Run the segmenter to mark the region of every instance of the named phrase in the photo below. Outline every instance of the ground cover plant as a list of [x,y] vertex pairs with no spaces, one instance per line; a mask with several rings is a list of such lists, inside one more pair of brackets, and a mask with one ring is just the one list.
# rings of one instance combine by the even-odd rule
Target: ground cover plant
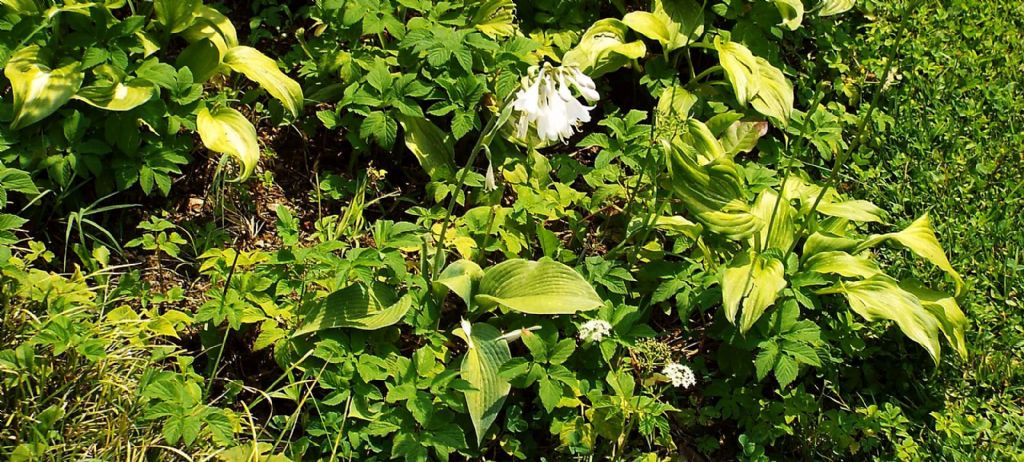
[[[1020,156],[1019,52],[984,29],[1021,34],[1014,6],[947,5],[920,0],[882,4],[849,0],[697,0],[515,2],[511,0],[85,1],[7,0],[0,2],[0,53],[5,77],[0,116],[0,275],[3,322],[0,332],[0,453],[13,460],[828,460],[1019,459],[1020,400],[1017,241],[986,243],[1020,223],[1012,208],[1019,171],[1002,165]],[[990,61],[962,42],[952,69],[934,63],[937,48],[962,34],[1006,53],[988,78],[1006,87],[979,82],[974,70]],[[964,222],[963,203],[931,188],[938,175],[985,199],[986,209]],[[988,123],[954,135],[949,127],[990,116],[1004,138],[987,137]],[[951,21],[975,21],[973,29],[935,34]],[[975,143],[1004,144],[997,153],[978,151]],[[912,123],[924,113],[935,125]]]

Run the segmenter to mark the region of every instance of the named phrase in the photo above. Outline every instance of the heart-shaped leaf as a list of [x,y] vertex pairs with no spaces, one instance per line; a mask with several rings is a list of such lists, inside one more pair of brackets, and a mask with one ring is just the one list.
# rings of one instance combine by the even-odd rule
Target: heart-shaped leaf
[[248,78],[256,82],[275,98],[279,100],[292,115],[297,117],[303,108],[303,93],[299,84],[281,71],[275,61],[254,48],[243,46],[236,46],[229,49],[223,56],[223,64],[233,70],[243,74]]
[[532,314],[568,314],[595,309],[603,305],[603,302],[590,284],[575,270],[561,263],[546,257],[538,261],[519,259],[508,260],[485,270],[474,300],[486,309],[499,305],[509,310]]
[[49,67],[52,56],[48,50],[33,45],[21,49],[12,56],[4,70],[4,74],[10,81],[12,86],[14,119],[11,123],[11,129],[19,129],[37,122],[48,116],[69,101],[79,89],[84,77],[80,62],[73,62],[55,69]]
[[382,283],[375,282],[370,285],[355,284],[329,294],[322,302],[313,305],[302,315],[298,328],[293,332],[292,337],[327,329],[343,327],[364,330],[375,330],[398,323],[412,307],[412,296],[408,294],[399,298],[392,288]]
[[231,108],[221,107],[213,111],[203,108],[199,113],[197,119],[197,129],[203,142],[210,150],[235,157],[242,166],[242,172],[235,181],[242,181],[248,178],[254,170],[260,157],[260,151],[255,127],[239,112]]

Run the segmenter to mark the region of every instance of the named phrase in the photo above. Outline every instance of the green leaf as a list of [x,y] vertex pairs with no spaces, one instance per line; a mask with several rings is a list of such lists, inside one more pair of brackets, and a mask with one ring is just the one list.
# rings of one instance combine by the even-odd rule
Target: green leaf
[[623,23],[638,33],[659,42],[664,49],[666,53],[683,47],[694,41],[704,33],[704,9],[693,0],[655,0],[653,12],[630,12],[623,17]]
[[454,162],[454,147],[449,137],[430,121],[421,117],[412,117],[399,113],[398,118],[403,130],[405,145],[416,157],[422,167],[434,181],[444,181],[453,179],[456,168]]
[[191,43],[205,39],[209,39],[220,51],[221,55],[227,54],[228,50],[239,45],[236,29],[228,18],[215,9],[201,4],[195,11],[193,24],[181,33]]
[[714,45],[719,54],[719,60],[733,89],[739,104],[746,105],[758,92],[758,74],[759,64],[755,57],[748,48],[739,43],[730,41],[723,41],[716,35]]
[[220,107],[211,112],[206,108],[201,109],[197,118],[197,129],[204,144],[210,150],[235,157],[242,166],[242,171],[235,181],[243,181],[249,177],[254,170],[260,158],[260,151],[255,127],[239,112],[233,109],[225,107]]
[[562,64],[577,67],[584,73],[594,78],[628,65],[632,61],[643,57],[646,53],[646,47],[642,41],[626,42],[627,27],[623,22],[613,18],[607,18],[595,22],[585,33],[577,46],[565,53]]
[[763,344],[761,349],[755,357],[755,370],[758,381],[763,380],[774,368],[779,355],[778,345],[773,341],[768,341]]
[[572,268],[546,257],[538,261],[519,259],[508,260],[485,270],[479,285],[479,292],[473,299],[486,309],[499,305],[510,310],[532,314],[568,314],[595,309],[603,305],[603,302],[590,284]]
[[557,408],[562,396],[562,384],[543,376],[539,382],[539,395],[543,407],[549,414]]
[[939,326],[947,340],[954,348],[963,360],[967,360],[967,346],[965,338],[965,330],[967,326],[967,319],[954,297],[943,292],[932,290],[924,286],[918,281],[905,281],[900,283],[900,287],[916,296],[921,302],[923,306],[931,312],[939,322]]
[[37,0],[0,0],[0,5],[6,6],[18,14],[37,14],[41,12],[39,5]]
[[826,16],[830,16],[843,13],[851,9],[855,6],[855,0],[821,0],[817,14],[822,17]]
[[401,321],[412,306],[412,297],[409,293],[400,298],[391,287],[379,282],[374,282],[370,285],[358,283],[332,293],[319,303],[312,304],[302,315],[297,329],[292,333],[293,337],[326,329],[342,327],[363,330],[374,330],[393,325]]
[[146,80],[137,78],[126,83],[117,83],[112,85],[84,87],[73,98],[85,102],[95,107],[111,111],[127,111],[135,108],[149,101],[157,93],[154,85]]
[[810,344],[799,342],[785,342],[783,346],[783,351],[801,363],[811,365],[817,367],[821,367],[821,361],[815,349]]
[[164,29],[172,33],[177,33],[185,29],[191,25],[194,16],[197,9],[202,2],[198,0],[153,0],[153,5],[157,20],[162,25]]
[[882,273],[877,264],[866,257],[852,255],[842,251],[824,251],[813,254],[804,264],[805,268],[809,271],[825,274],[836,274],[845,277],[867,279]]
[[374,138],[381,147],[390,148],[394,143],[397,133],[398,125],[394,118],[389,117],[387,113],[380,111],[374,111],[367,115],[360,126],[360,136],[364,139]]
[[749,152],[755,148],[759,139],[767,133],[768,125],[765,121],[736,121],[728,127],[722,136],[721,143],[727,154],[731,156],[741,153]]
[[879,275],[870,279],[852,282],[840,282],[837,286],[819,291],[819,293],[840,293],[846,296],[850,304],[850,308],[868,321],[887,319],[895,321],[905,335],[925,348],[937,365],[939,361],[941,349],[938,339],[939,323],[935,316],[927,309],[923,307],[919,299],[911,293],[899,287],[893,279],[883,275]]
[[303,107],[303,93],[300,85],[282,72],[275,61],[254,48],[243,46],[235,46],[227,51],[223,56],[223,63],[232,70],[242,73],[248,78],[256,82],[274,97],[280,101],[283,105],[294,117],[298,117]]
[[787,285],[783,263],[775,257],[757,254],[752,251],[745,251],[737,255],[724,270],[721,282],[724,309],[727,319],[735,325],[742,301],[742,310],[739,323],[740,331],[745,333],[762,315],[768,307],[772,306],[780,293]]
[[469,260],[461,259],[447,266],[433,283],[435,288],[440,286],[449,289],[457,295],[470,307],[475,288],[479,281],[483,276],[483,270],[474,262]]
[[952,277],[956,285],[956,296],[961,293],[963,286],[963,280],[959,273],[952,267],[936,237],[928,213],[916,220],[904,230],[898,232],[872,236],[857,247],[852,253],[857,253],[887,241],[894,241],[937,266]]
[[779,25],[783,25],[791,30],[795,30],[800,27],[803,17],[804,9],[802,0],[773,0],[782,18],[782,23]]
[[19,129],[37,122],[50,115],[70,100],[80,87],[84,77],[80,62],[71,62],[55,69],[50,67],[52,56],[50,52],[35,45],[31,45],[16,52],[7,63],[3,73],[10,80],[12,89],[14,118],[11,124],[11,129]]
[[497,37],[506,37],[514,35],[516,30],[515,22],[515,4],[513,0],[478,0],[474,2],[478,5],[476,10],[470,19],[469,24],[488,36],[492,38]]
[[477,445],[481,444],[484,436],[496,418],[511,388],[510,384],[499,376],[499,371],[504,363],[512,358],[507,342],[500,338],[501,334],[497,329],[487,324],[480,323],[472,326],[470,334],[463,332],[469,346],[461,366],[461,377],[472,385],[473,389],[464,391],[468,409],[477,437]]
[[863,200],[851,200],[838,202],[834,202],[823,199],[816,210],[826,215],[843,218],[859,222],[865,222],[886,223],[887,213],[882,209],[869,201]]
[[195,83],[204,83],[219,72],[222,68],[222,52],[214,42],[206,38],[196,41],[187,46],[179,55],[175,62],[180,67],[186,67],[192,72]]
[[787,126],[793,109],[794,101],[794,94],[793,87],[781,71],[762,58],[755,58],[758,67],[755,77],[758,81],[756,94],[751,97],[750,102],[754,109],[771,119],[775,123],[783,127]]
[[[778,249],[785,253],[789,252],[796,239],[797,229],[795,221],[797,213],[796,209],[791,205],[789,200],[783,200],[776,205],[779,198],[778,194],[770,189],[765,189],[758,196],[751,213],[758,217],[766,226],[762,228],[752,237],[750,242],[755,248],[766,249]],[[770,231],[767,226],[770,222],[772,226]],[[765,242],[769,237],[772,242]],[[774,213],[774,221],[771,220]]]
[[775,365],[774,374],[781,388],[785,388],[797,378],[799,368],[797,362],[791,357],[784,355],[780,355]]

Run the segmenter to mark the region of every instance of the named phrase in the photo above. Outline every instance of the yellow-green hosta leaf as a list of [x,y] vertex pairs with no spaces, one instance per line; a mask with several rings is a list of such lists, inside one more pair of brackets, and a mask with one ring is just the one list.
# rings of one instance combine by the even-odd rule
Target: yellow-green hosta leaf
[[831,202],[823,199],[816,210],[828,216],[839,217],[859,222],[865,222],[886,223],[886,219],[887,213],[882,209],[876,205],[868,201],[862,200],[852,200],[837,202]]
[[793,109],[794,99],[793,87],[781,71],[762,58],[758,57],[754,59],[758,66],[755,75],[757,82],[757,90],[750,100],[751,105],[760,113],[770,118],[774,122],[783,127],[787,126]]
[[692,107],[698,101],[698,97],[679,85],[673,85],[663,90],[659,97],[657,109],[659,117],[666,116],[673,116],[681,120],[685,120],[689,118]]
[[622,22],[638,33],[659,42],[666,52],[681,48],[698,39],[704,33],[704,9],[693,0],[655,0],[653,12],[636,11],[628,13],[623,17]]
[[865,257],[861,256],[855,256],[843,251],[825,251],[816,253],[808,259],[805,264],[805,268],[810,271],[825,274],[836,274],[845,277],[867,279],[882,273],[880,269],[876,263]]
[[497,417],[510,390],[510,384],[499,376],[500,367],[512,358],[507,343],[496,328],[488,324],[481,323],[472,325],[469,332],[460,331],[469,346],[461,364],[461,377],[471,385],[473,389],[464,391],[468,411],[475,430],[478,446],[482,441],[484,436]]
[[0,4],[9,8],[19,14],[38,14],[41,10],[37,1],[38,0],[0,0]]
[[837,286],[819,291],[819,293],[839,293],[845,295],[850,304],[850,308],[868,321],[886,319],[895,321],[905,335],[925,348],[937,365],[942,351],[938,338],[940,324],[934,315],[922,305],[921,301],[911,293],[903,289],[892,279],[881,274],[869,279],[851,282],[840,282]]
[[80,62],[74,62],[55,69],[50,67],[51,54],[48,50],[32,45],[17,51],[7,63],[4,73],[12,85],[14,119],[11,123],[11,129],[19,129],[39,121],[48,116],[69,101],[79,89],[84,77]]
[[623,67],[633,60],[643,57],[646,53],[646,48],[642,41],[626,42],[627,27],[622,21],[612,18],[607,18],[595,22],[585,33],[577,46],[565,53],[562,64],[577,67],[584,73],[594,78]]
[[[795,220],[797,213],[796,209],[791,205],[788,199],[784,200],[776,205],[779,197],[777,193],[769,188],[760,193],[750,212],[758,217],[765,225],[752,236],[751,245],[757,244],[756,248],[766,249],[773,248],[788,253],[795,241],[797,232]],[[768,223],[771,223],[771,230],[769,235]],[[772,214],[776,216],[772,222]],[[770,238],[770,242],[765,241]]]
[[768,123],[764,121],[748,121],[740,120],[730,124],[721,137],[721,143],[727,154],[733,156],[739,153],[749,152],[755,148],[759,139],[767,133],[768,127]]
[[829,234],[820,232],[814,232],[804,241],[802,258],[806,259],[818,253],[833,251],[851,252],[864,241]]
[[194,11],[194,21],[191,26],[182,31],[182,35],[190,42],[196,42],[204,39],[208,39],[217,46],[223,56],[230,49],[239,45],[237,32],[230,20],[218,11],[205,5],[201,5]]
[[164,29],[172,33],[177,33],[185,29],[191,25],[197,9],[201,4],[201,0],[153,0],[153,5],[157,21],[162,25]]
[[331,293],[320,303],[314,305],[302,314],[297,329],[292,333],[292,337],[332,328],[352,328],[362,330],[375,330],[393,325],[401,321],[412,306],[412,297],[409,293],[399,298],[392,288],[383,283],[375,282],[370,285],[358,283]]
[[254,48],[243,46],[236,46],[229,49],[223,56],[223,64],[235,71],[242,73],[248,78],[256,82],[275,98],[279,100],[290,113],[297,118],[303,108],[303,93],[299,84],[281,71],[275,61]]
[[178,56],[175,63],[179,67],[188,67],[193,75],[193,81],[196,83],[204,83],[223,69],[222,60],[222,55],[220,49],[213,41],[204,38],[196,41],[187,46]]
[[720,159],[732,159],[727,156],[727,152],[722,144],[713,134],[706,124],[698,120],[692,119],[687,119],[687,129],[680,138],[680,141],[693,148],[697,155],[697,161],[702,164],[707,164]]
[[709,230],[735,240],[745,239],[760,229],[764,224],[762,220],[752,213],[750,206],[747,202],[741,175],[735,163],[730,158],[722,158],[706,164],[698,164],[698,154],[693,147],[678,139],[670,144],[663,144],[668,162],[669,184],[670,190],[681,199],[688,210]]
[[222,107],[216,109],[212,112],[205,108],[201,110],[197,118],[197,129],[204,144],[210,150],[235,157],[242,166],[242,171],[236,181],[242,181],[248,178],[254,170],[259,160],[260,151],[255,127],[239,112],[230,108]]
[[578,273],[572,268],[546,257],[538,261],[519,259],[508,260],[485,270],[478,287],[478,293],[473,299],[485,309],[499,305],[510,310],[531,314],[568,314],[595,309],[603,305],[603,302],[591,285]]
[[445,288],[457,294],[466,304],[468,308],[471,304],[472,298],[479,280],[483,277],[483,270],[474,262],[470,260],[461,259],[454,262],[444,269],[433,284],[435,288]]
[[454,148],[450,139],[441,129],[427,119],[399,114],[398,119],[403,129],[405,145],[416,157],[420,164],[432,180],[439,181],[450,180],[454,178],[456,168],[454,162]]
[[853,8],[855,4],[855,0],[822,0],[819,4],[819,8],[817,14],[820,16],[829,16],[843,13]]
[[147,102],[155,95],[156,91],[153,84],[143,79],[135,79],[125,83],[118,83],[110,85],[85,87],[78,91],[74,98],[85,102],[95,107],[111,111],[127,111],[135,108]]
[[[741,332],[747,332],[766,310],[774,304],[779,294],[787,285],[784,267],[781,261],[774,257],[759,254],[749,251],[738,254],[724,270],[721,283],[724,309],[727,319],[735,325],[738,313],[740,317],[738,325]],[[739,311],[742,301],[742,312]]]
[[952,345],[962,359],[967,360],[967,347],[965,337],[965,330],[967,326],[967,319],[954,297],[946,293],[929,289],[917,281],[905,281],[900,284],[901,288],[913,294],[921,301],[922,305],[932,313],[939,322],[939,326],[948,342]]
[[937,266],[952,277],[956,285],[956,295],[960,294],[963,284],[963,280],[959,273],[953,268],[946,256],[934,232],[928,214],[925,214],[902,231],[872,236],[858,246],[854,253],[870,248],[887,241],[894,241]]
[[515,4],[513,0],[477,0],[475,3],[477,8],[469,22],[475,28],[491,38],[500,37],[507,37],[515,34],[516,28],[514,23],[515,19]]
[[781,24],[791,30],[795,30],[800,27],[803,18],[804,10],[802,0],[773,0],[782,18],[782,22]]
[[759,92],[759,65],[757,59],[747,47],[739,43],[730,41],[723,41],[716,35],[714,45],[719,54],[719,60],[733,89],[739,104],[744,106]]

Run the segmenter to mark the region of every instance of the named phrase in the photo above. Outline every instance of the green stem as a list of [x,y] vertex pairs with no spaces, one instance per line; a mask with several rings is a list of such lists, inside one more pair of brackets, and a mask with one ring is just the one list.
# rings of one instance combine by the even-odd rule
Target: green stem
[[[221,362],[226,344],[226,341],[231,329],[230,322],[225,331],[219,348],[217,357],[211,370],[211,376],[206,388],[205,395],[209,396],[215,378],[216,378],[220,362]],[[234,275],[239,256],[241,251],[236,249],[232,265],[225,283],[224,289],[222,293],[222,297],[220,309],[222,312],[226,299],[226,295],[229,289],[230,283]]]
[[689,87],[696,84],[696,83],[712,74],[713,73],[724,69],[721,65],[716,65],[706,69],[699,74],[698,74],[689,81],[686,86]]

